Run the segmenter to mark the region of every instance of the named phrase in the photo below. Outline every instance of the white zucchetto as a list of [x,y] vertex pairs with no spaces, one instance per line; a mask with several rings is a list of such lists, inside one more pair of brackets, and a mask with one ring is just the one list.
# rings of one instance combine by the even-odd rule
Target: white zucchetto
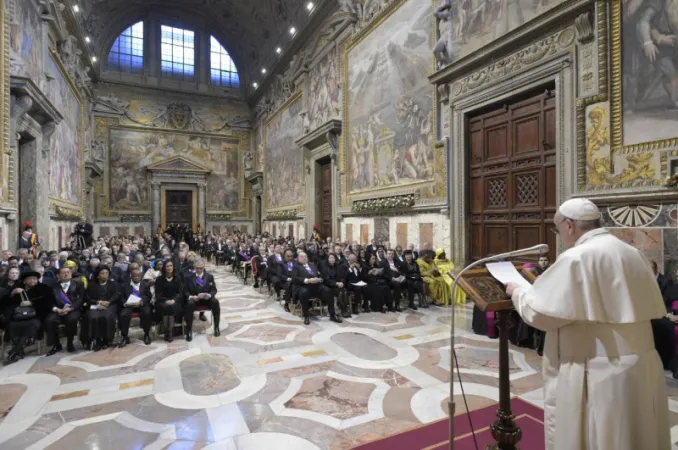
[[589,221],[600,219],[601,215],[600,211],[596,205],[590,200],[582,198],[574,198],[576,199],[571,199],[563,203],[558,210],[561,215],[572,220]]

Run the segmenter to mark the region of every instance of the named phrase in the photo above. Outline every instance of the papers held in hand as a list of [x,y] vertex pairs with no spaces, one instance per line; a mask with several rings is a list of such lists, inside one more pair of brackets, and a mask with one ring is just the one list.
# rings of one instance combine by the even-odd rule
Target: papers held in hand
[[133,294],[131,294],[126,301],[124,306],[129,307],[136,307],[140,305],[141,303],[141,298]]
[[487,263],[486,267],[490,274],[497,280],[503,284],[514,283],[523,288],[529,288],[531,285],[516,269],[514,265],[510,262],[497,262],[495,263]]
[[368,284],[363,281],[360,281],[356,283],[350,283],[354,286],[363,287],[361,286],[365,286]]

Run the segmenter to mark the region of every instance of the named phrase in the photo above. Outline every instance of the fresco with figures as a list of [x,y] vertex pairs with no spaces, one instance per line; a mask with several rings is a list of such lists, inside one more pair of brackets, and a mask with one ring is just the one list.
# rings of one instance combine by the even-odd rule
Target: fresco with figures
[[70,84],[66,79],[55,62],[50,57],[49,64],[49,73],[54,78],[50,83],[48,94],[50,101],[63,116],[63,120],[57,125],[54,133],[50,140],[51,154],[50,197],[74,205],[80,205],[82,198],[82,182],[83,173],[81,149],[81,137],[82,114],[81,105]]
[[432,3],[418,0],[409,0],[348,52],[348,110],[346,114],[349,127],[347,134],[349,155],[350,191],[356,191],[400,185],[431,179],[433,175],[433,92],[427,78],[433,67],[431,44],[432,27],[431,23]]
[[34,6],[32,1],[23,1],[15,0],[14,14],[10,19],[10,70],[12,75],[24,76],[30,78],[39,85],[43,66],[41,42],[42,30],[40,17],[37,10]]
[[341,88],[338,67],[337,51],[335,46],[310,72],[310,88],[308,96],[309,108],[308,106],[309,121],[312,129],[322,125],[331,119],[341,119]]
[[265,135],[266,148],[265,155],[265,195],[267,208],[275,208],[296,205],[302,203],[304,198],[303,162],[303,150],[294,143],[302,135],[303,127],[301,116],[302,101],[297,99],[282,111],[278,113],[266,124]]
[[146,210],[150,208],[150,184],[147,171],[148,166],[175,156],[182,156],[208,167],[213,171],[208,181],[207,198],[207,205],[209,209],[232,210],[238,209],[240,197],[238,141],[234,139],[192,135],[149,130],[110,129],[109,188],[110,209],[123,211]]
[[622,44],[623,116],[623,145],[629,145],[672,138],[678,135],[675,125],[678,118],[678,55],[678,2],[671,0],[659,2],[655,0],[636,0],[623,2],[613,7],[621,8],[622,26],[621,36]]
[[[508,33],[537,17],[566,0],[454,0],[452,4],[452,20],[451,24],[452,32],[452,61],[456,61],[478,50],[484,46],[503,37]],[[442,2],[436,1],[437,5]]]

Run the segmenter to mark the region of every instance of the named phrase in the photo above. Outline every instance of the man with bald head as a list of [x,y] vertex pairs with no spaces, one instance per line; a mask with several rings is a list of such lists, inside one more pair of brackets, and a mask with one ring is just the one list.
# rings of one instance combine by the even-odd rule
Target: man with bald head
[[663,317],[666,313],[662,297],[648,261],[639,250],[623,242],[601,227],[601,216],[596,204],[586,199],[572,199],[562,204],[554,218],[554,230],[567,250],[527,289],[510,282],[505,288],[516,309],[526,323],[547,333],[543,360],[546,450],[567,450],[571,449],[660,450],[671,448],[668,421],[668,402],[663,367],[654,345],[651,320]]

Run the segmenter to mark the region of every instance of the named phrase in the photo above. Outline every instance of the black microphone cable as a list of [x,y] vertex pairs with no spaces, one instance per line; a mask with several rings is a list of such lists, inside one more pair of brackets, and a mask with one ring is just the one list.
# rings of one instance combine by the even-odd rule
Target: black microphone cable
[[[479,448],[474,428],[471,417],[471,412],[469,409],[468,404],[461,377],[457,355],[454,349],[454,342],[452,342],[451,350],[455,363],[457,374],[464,403],[466,409],[466,413],[469,423],[474,442],[475,450],[479,450]],[[450,419],[454,421],[454,416]],[[454,435],[449,438],[454,439]],[[452,377],[452,382],[454,382],[453,379],[453,374]],[[455,401],[452,398],[451,401]]]

